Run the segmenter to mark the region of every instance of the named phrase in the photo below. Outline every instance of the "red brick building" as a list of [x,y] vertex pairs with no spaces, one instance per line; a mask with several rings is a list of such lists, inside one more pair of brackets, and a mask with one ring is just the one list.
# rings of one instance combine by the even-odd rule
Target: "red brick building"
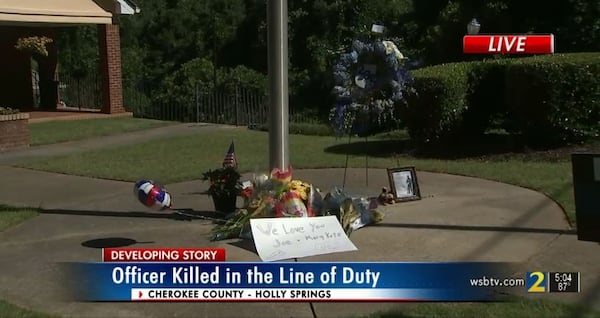
[[[140,11],[130,0],[56,0],[50,1],[28,0],[2,0],[0,4],[0,71],[0,106],[23,109],[30,109],[34,104],[35,93],[32,77],[31,55],[15,48],[16,41],[20,38],[32,36],[44,36],[52,39],[56,38],[57,28],[66,26],[97,25],[98,30],[99,64],[99,73],[101,77],[102,113],[117,113],[124,112],[122,92],[121,59],[119,25],[115,23],[114,17],[121,14],[133,14]],[[57,51],[54,41],[47,45],[48,56],[38,60],[39,88],[39,108],[48,110],[55,109],[59,103],[57,64]]]

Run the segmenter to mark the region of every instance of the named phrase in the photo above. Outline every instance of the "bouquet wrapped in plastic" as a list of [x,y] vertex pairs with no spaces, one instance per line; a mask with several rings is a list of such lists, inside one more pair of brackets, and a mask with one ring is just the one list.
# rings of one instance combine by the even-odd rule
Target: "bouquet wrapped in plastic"
[[292,178],[292,169],[288,168],[285,172],[275,168],[269,176],[265,175],[255,175],[253,179],[242,183],[240,192],[244,198],[244,206],[236,212],[223,224],[217,225],[212,232],[212,240],[221,240],[233,238],[251,238],[250,219],[255,218],[294,217],[309,217],[329,215],[336,215],[347,235],[353,231],[370,224],[380,222],[383,218],[383,214],[377,210],[376,200],[369,200],[365,198],[351,196],[337,188],[323,196],[319,190],[311,184]]

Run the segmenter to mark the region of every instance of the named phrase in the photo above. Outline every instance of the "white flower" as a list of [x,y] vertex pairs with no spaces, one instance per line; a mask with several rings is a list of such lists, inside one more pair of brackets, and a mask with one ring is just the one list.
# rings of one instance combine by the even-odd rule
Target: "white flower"
[[399,50],[393,41],[383,41],[382,42],[385,47],[386,54],[394,54],[394,55],[399,61],[405,59],[407,59]]
[[384,45],[386,54],[391,54],[396,52],[394,51],[398,51],[398,50],[395,44],[391,41],[382,41],[383,45]]
[[398,60],[408,59],[397,49],[394,52],[394,54]]

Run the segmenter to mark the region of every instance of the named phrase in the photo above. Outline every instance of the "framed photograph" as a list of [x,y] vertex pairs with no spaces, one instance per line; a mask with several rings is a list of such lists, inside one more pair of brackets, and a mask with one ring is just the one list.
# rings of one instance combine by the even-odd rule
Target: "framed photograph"
[[416,171],[414,167],[405,167],[401,168],[387,168],[390,183],[390,187],[394,196],[396,202],[405,201],[420,200],[421,198],[420,191],[417,178]]

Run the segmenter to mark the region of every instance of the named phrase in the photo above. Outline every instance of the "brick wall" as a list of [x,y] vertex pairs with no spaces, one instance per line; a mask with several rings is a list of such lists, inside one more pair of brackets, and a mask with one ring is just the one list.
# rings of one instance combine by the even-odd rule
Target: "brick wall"
[[0,115],[0,152],[19,149],[29,147],[30,137],[28,123],[29,114],[23,113],[8,115]]
[[107,113],[120,113],[125,112],[123,105],[122,88],[121,57],[119,25],[113,24],[109,25],[98,25],[98,36],[100,63],[100,69],[102,77],[103,104],[102,108],[102,112]]

